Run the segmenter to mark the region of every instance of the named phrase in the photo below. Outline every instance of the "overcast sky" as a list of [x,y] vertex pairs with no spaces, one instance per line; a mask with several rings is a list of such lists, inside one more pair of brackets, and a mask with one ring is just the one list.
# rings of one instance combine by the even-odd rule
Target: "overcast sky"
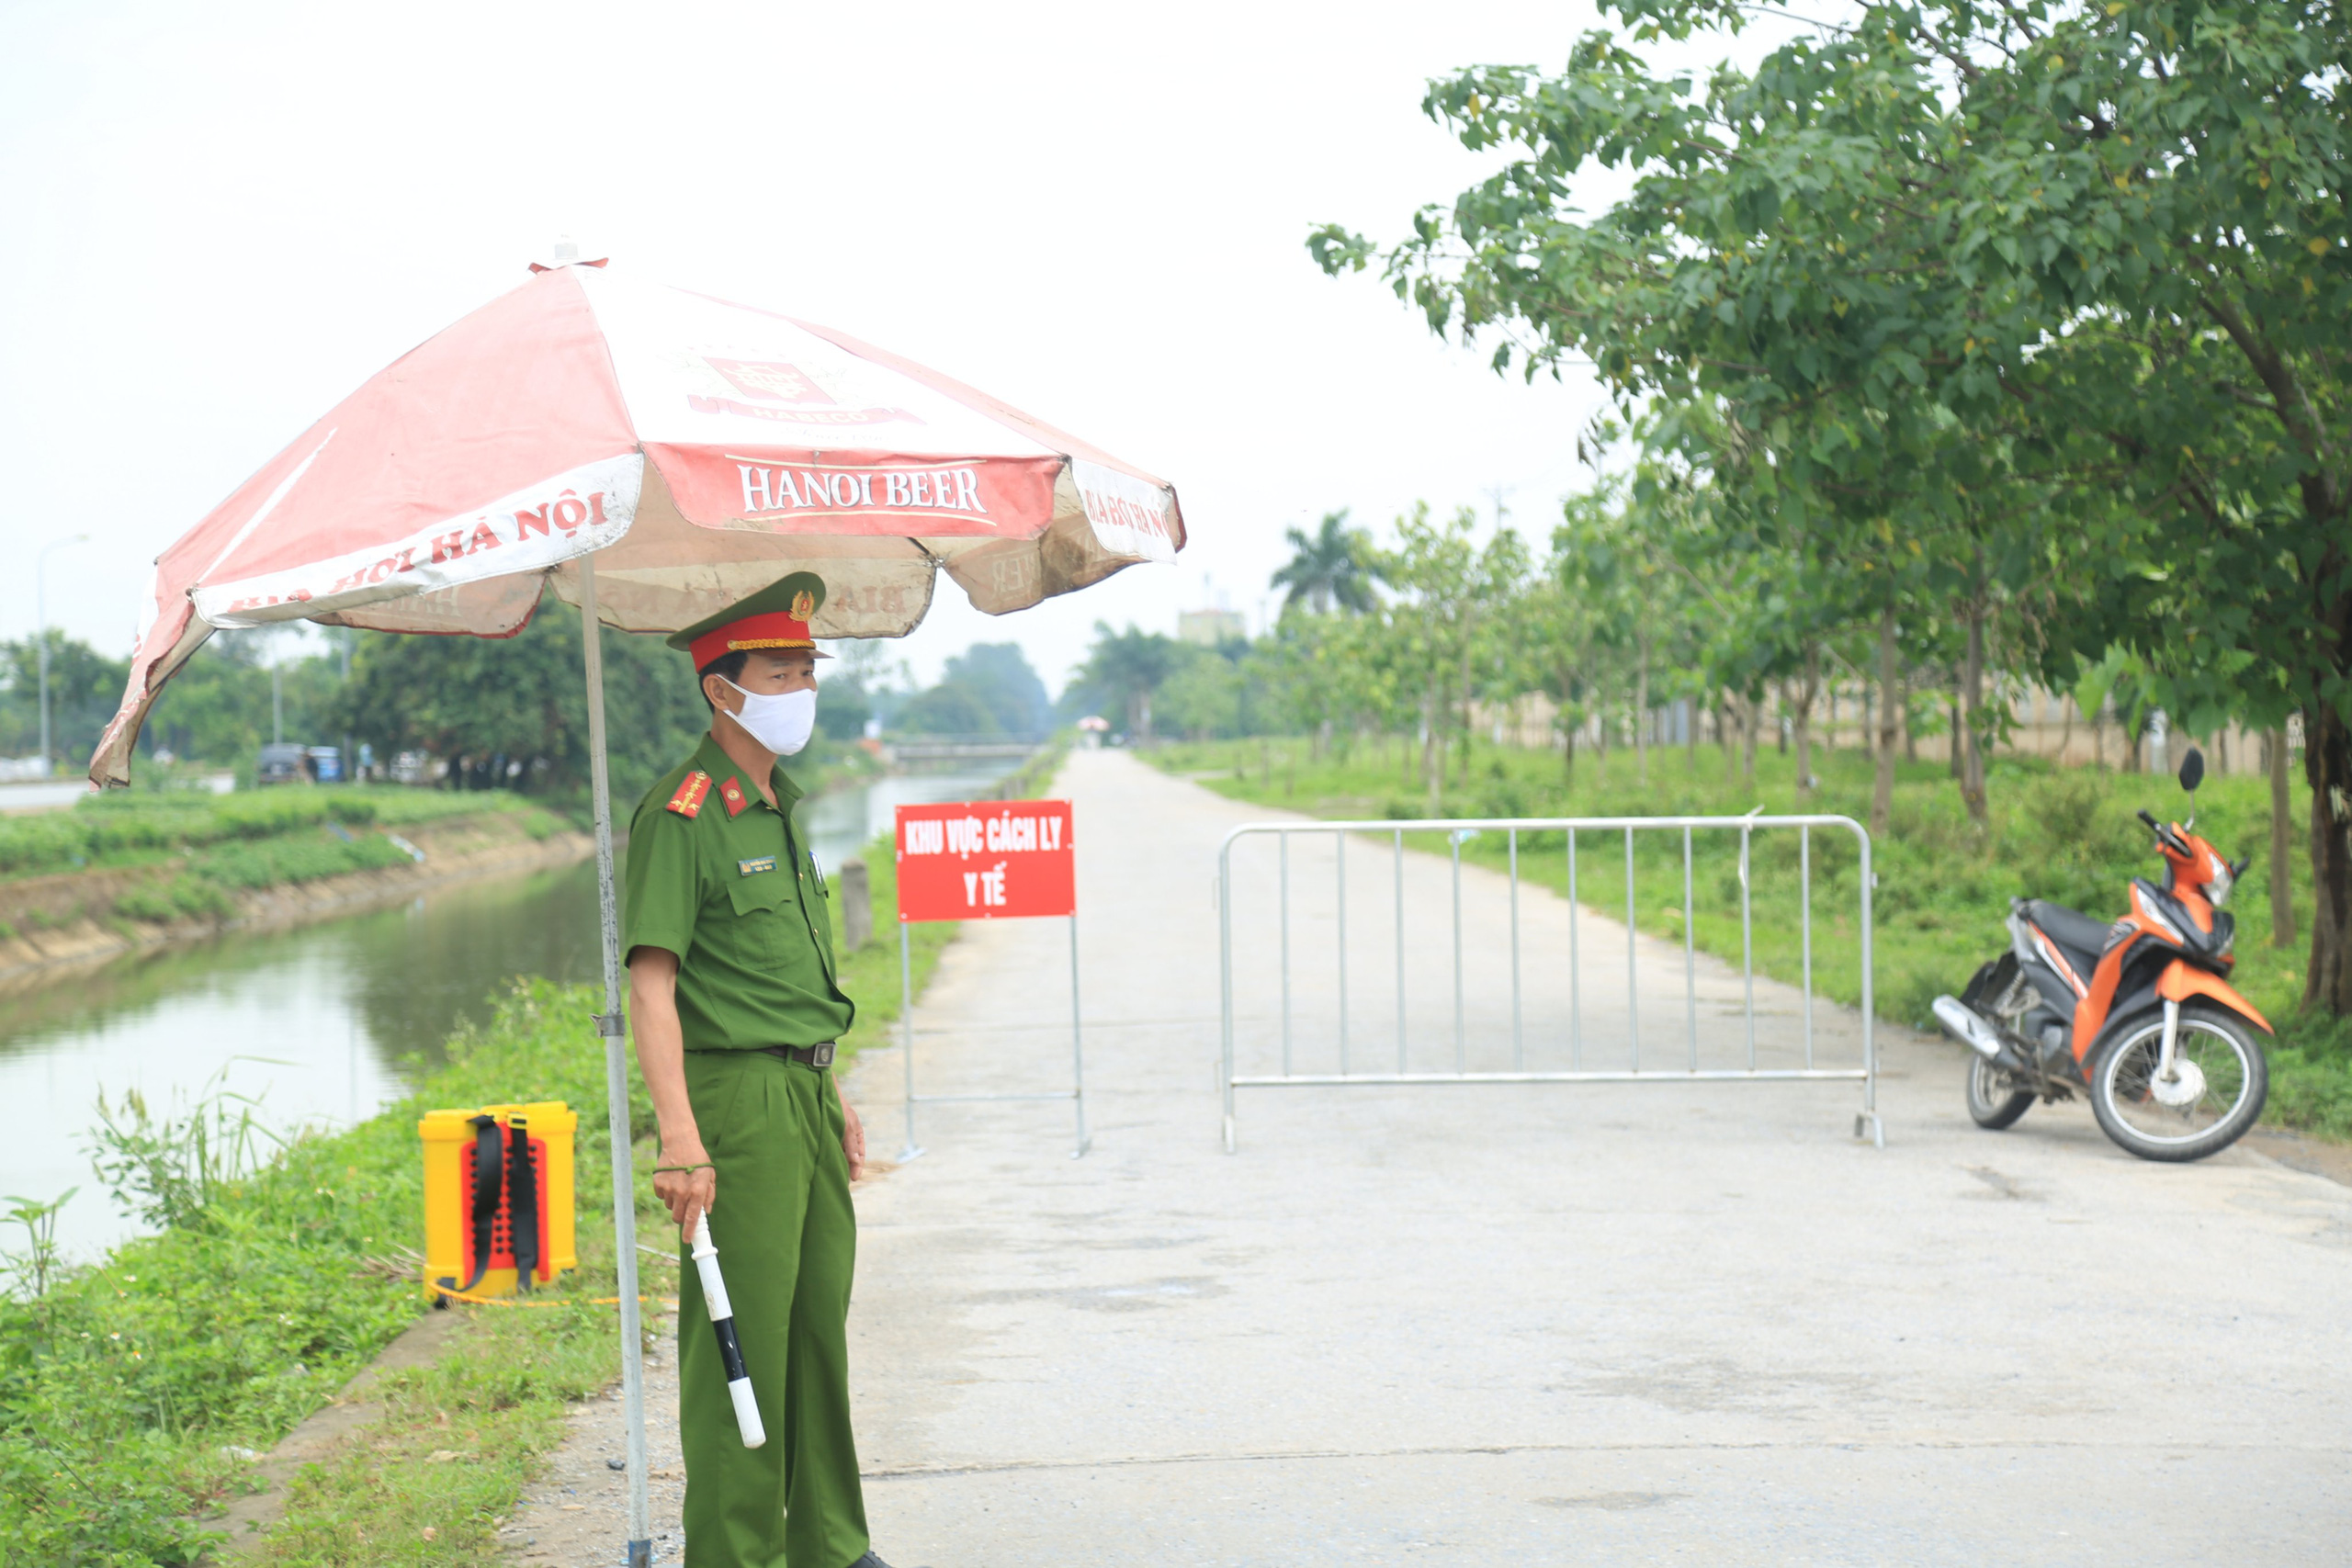
[[[1302,246],[1310,225],[1335,220],[1392,238],[1421,202],[1448,199],[1484,170],[1418,112],[1424,79],[1469,62],[1557,62],[1594,17],[1589,3],[1420,6],[573,6],[10,4],[0,14],[0,199],[10,217],[0,255],[0,452],[17,489],[4,529],[17,562],[57,536],[93,536],[49,558],[50,620],[115,655],[128,652],[153,558],[324,410],[401,352],[520,280],[564,233],[613,265],[832,325],[966,380],[1173,480],[1193,540],[1176,567],[1135,567],[1099,586],[999,620],[978,615],[945,580],[929,620],[903,647],[921,678],[974,640],[1016,639],[1057,690],[1098,619],[1170,632],[1177,611],[1222,602],[1259,624],[1285,528],[1341,506],[1376,528],[1417,499],[1490,512],[1493,486],[1537,536],[1577,476],[1574,437],[1601,402],[1589,380],[1529,386],[1492,376],[1479,353],[1441,344],[1373,278],[1325,279]],[[26,636],[36,618],[32,572],[0,572],[0,637]]]

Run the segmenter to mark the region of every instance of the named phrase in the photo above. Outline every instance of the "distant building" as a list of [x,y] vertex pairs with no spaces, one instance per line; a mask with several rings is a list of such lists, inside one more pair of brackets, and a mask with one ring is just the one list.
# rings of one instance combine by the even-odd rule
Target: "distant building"
[[1180,641],[1214,648],[1228,640],[1245,638],[1247,634],[1243,616],[1238,612],[1223,609],[1205,609],[1191,612],[1179,612],[1176,636]]

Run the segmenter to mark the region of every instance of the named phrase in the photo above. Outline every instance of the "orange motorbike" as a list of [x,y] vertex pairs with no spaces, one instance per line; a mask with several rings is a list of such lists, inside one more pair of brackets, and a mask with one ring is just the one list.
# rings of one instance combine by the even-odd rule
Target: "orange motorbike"
[[2053,1102],[2086,1091],[2100,1126],[2117,1145],[2143,1158],[2177,1162],[2199,1159],[2225,1148],[2256,1122],[2267,1095],[2268,1063],[2255,1031],[2276,1032],[2231,984],[2233,918],[2220,908],[2247,863],[2232,863],[2194,829],[2194,792],[2204,776],[2203,756],[2192,747],[2180,769],[2180,783],[2192,797],[2187,824],[2161,823],[2144,808],[2139,812],[2167,867],[2165,886],[2137,877],[2131,884],[2129,913],[2109,923],[2041,899],[2012,899],[2009,951],[1979,969],[1961,997],[1937,997],[1932,1009],[1946,1032],[1974,1053],[1967,1085],[1967,1106],[1976,1124],[1996,1131],[2014,1124],[2037,1100]]

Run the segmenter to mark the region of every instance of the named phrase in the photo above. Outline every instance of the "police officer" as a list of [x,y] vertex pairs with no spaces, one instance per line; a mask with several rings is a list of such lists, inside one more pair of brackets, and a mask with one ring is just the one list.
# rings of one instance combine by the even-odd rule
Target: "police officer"
[[826,886],[792,813],[801,791],[777,763],[804,747],[814,725],[817,653],[808,625],[826,596],[817,575],[797,572],[668,640],[691,654],[713,722],[692,758],[660,779],[635,811],[628,845],[625,922],[637,1050],[660,1126],[655,1187],[690,1245],[697,1222],[708,1224],[723,1261],[739,1339],[769,1441],[757,1450],[742,1446],[695,1269],[681,1264],[680,1422],[688,1483],[684,1510],[686,1568],[888,1568],[870,1550],[850,1418],[845,1334],[856,1237],[849,1185],[864,1166],[864,1133],[830,1071],[836,1044],[855,1011],[838,986]]

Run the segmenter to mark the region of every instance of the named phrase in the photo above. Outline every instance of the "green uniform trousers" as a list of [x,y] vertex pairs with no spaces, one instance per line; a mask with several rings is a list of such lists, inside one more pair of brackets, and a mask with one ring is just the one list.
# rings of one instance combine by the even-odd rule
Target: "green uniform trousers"
[[680,1319],[680,1425],[687,1486],[684,1507],[685,1568],[848,1568],[869,1546],[851,1421],[845,1327],[855,1252],[855,1223],[842,1139],[844,1119],[830,1073],[755,1051],[688,1052],[684,1059],[689,1099],[718,1179],[712,1235],[766,1435],[763,1449],[743,1447],[695,1267],[682,1250]]

